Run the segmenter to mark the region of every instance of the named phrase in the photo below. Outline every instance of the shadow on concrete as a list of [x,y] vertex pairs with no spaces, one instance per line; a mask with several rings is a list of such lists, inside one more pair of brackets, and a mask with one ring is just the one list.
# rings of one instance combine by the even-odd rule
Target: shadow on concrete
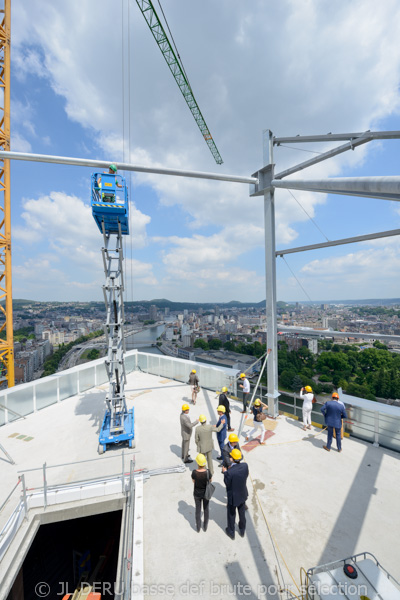
[[[246,512],[246,535],[249,539],[249,543],[254,562],[259,573],[260,580],[267,585],[271,585],[275,586],[275,581],[268,566],[265,554],[258,536],[253,522],[247,510]],[[210,522],[215,522],[222,532],[221,534],[225,536],[225,529],[227,525],[227,498],[225,486],[214,479],[215,491],[209,506],[209,516]],[[232,588],[231,592],[235,594],[237,598],[243,598],[243,592],[239,593],[238,583],[250,585],[245,576],[241,568],[239,563],[228,563],[226,567],[231,583]],[[179,501],[179,511],[189,522],[192,528],[196,530],[195,523],[195,514],[194,501],[192,509],[186,502]],[[203,389],[204,396],[210,415],[216,416],[216,410],[213,408],[209,392]],[[259,597],[253,590],[247,597],[255,599]],[[274,594],[268,594],[268,598],[279,598],[277,590]],[[237,527],[238,517],[236,520],[236,529]],[[271,550],[271,561],[273,559]],[[248,486],[251,485],[249,479]],[[240,539],[238,535],[236,537]]]
[[[321,435],[319,437],[315,437],[315,434],[309,433],[311,434],[305,436],[299,443],[304,442],[310,443],[317,448],[322,450],[324,445],[326,445],[327,440],[326,437],[326,432],[325,432]],[[333,451],[337,450],[335,448]]]
[[178,511],[186,520],[189,524],[192,529],[196,531],[195,516],[195,507],[194,502],[193,500],[193,505],[189,504],[185,501],[181,499],[178,503]]
[[180,460],[181,458],[182,450],[181,446],[179,446],[175,444],[171,444],[170,447],[171,452],[176,455]]
[[[225,591],[225,595],[242,599],[244,597],[253,599],[266,598],[269,600],[273,598],[279,599],[279,595],[276,582],[268,565],[264,550],[261,545],[252,520],[246,511],[246,530],[245,537],[247,537],[253,560],[258,572],[263,588],[254,588],[254,582],[249,582],[241,566],[244,563],[236,562],[225,563],[225,567],[230,581],[230,589]],[[232,544],[242,543],[236,531],[235,539]],[[225,519],[224,530],[226,525],[226,509],[224,506]],[[268,595],[265,589],[268,587]],[[237,518],[236,520],[236,530],[237,528]],[[243,586],[247,586],[244,591]]]
[[75,407],[75,415],[84,415],[89,416],[92,427],[96,427],[96,433],[99,433],[103,421],[106,408],[106,403],[105,401],[106,391],[92,391],[94,390],[84,393],[78,397],[78,401]]
[[[337,559],[338,548],[340,548],[340,552],[343,557],[354,555],[358,540],[361,534],[365,517],[368,509],[371,497],[377,493],[377,489],[375,486],[376,481],[385,451],[366,443],[366,451],[341,509],[338,513],[338,516],[324,550],[319,560],[319,564],[323,564]],[[342,452],[346,451],[345,444]]]
[[[215,398],[213,403],[211,399],[211,394],[215,395],[215,393],[202,388],[202,390],[207,407],[208,412],[210,416],[207,420],[209,422],[213,422],[215,425],[218,420],[218,417],[216,409],[218,405],[218,399]],[[214,403],[215,407],[213,405]]]

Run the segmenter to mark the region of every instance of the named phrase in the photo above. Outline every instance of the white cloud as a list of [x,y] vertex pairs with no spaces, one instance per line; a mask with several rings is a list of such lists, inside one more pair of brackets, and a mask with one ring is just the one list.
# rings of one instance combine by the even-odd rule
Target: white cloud
[[[85,128],[107,158],[121,161],[129,127],[132,163],[249,175],[262,165],[262,130],[269,126],[276,135],[354,131],[378,127],[381,119],[399,113],[400,45],[400,6],[396,0],[362,0],[326,2],[285,0],[247,4],[237,0],[219,3],[203,0],[200,12],[189,6],[183,13],[178,2],[168,6],[167,13],[199,105],[225,162],[221,167],[216,166],[136,5],[131,8],[131,55],[122,57],[121,12],[106,0],[71,1],[50,3],[46,0],[32,0],[28,3],[16,2],[13,11],[14,69],[21,82],[31,75],[48,81],[55,93],[64,99],[67,118]],[[153,187],[163,207],[177,207],[187,215],[187,228],[181,237],[165,235],[163,257],[165,280],[190,280],[194,271],[198,272],[199,285],[212,285],[212,280],[224,279],[238,282],[242,274],[236,265],[248,250],[263,245],[263,198],[249,198],[247,185],[137,174],[134,183]],[[13,231],[20,242],[41,238],[46,231],[54,252],[87,267],[96,263],[97,233],[88,208],[78,198],[50,196],[25,202],[23,217],[30,225]],[[297,225],[308,218],[286,190],[276,192],[276,246],[288,245],[298,237]],[[332,176],[361,166],[372,149],[370,144],[297,174],[301,178]],[[22,108],[14,103],[13,114],[19,125],[12,149],[28,149],[30,136],[42,136],[33,117],[37,107],[24,117]],[[136,210],[133,218],[135,247],[145,247],[150,217]],[[293,192],[312,218],[318,219],[318,207],[326,202],[326,195]],[[312,156],[278,147],[275,153],[277,171]],[[67,198],[84,226],[62,221],[65,215],[61,207]],[[131,68],[130,95],[122,96],[122,67]],[[349,285],[359,266],[350,258],[347,263]],[[319,268],[311,262],[301,275],[309,277]],[[201,228],[212,226],[219,234],[201,235]],[[371,254],[355,255],[359,259],[376,264]],[[154,285],[152,271],[145,267],[149,283]],[[311,146],[321,152],[332,145]],[[196,27],[188,27],[195,15]],[[131,106],[130,121],[125,107]]]
[[[82,288],[87,287],[97,291],[104,282],[104,275],[101,254],[103,239],[93,219],[91,207],[83,202],[80,198],[60,192],[52,192],[47,196],[43,196],[37,199],[27,199],[23,201],[22,217],[26,225],[13,227],[13,239],[20,244],[28,244],[31,257],[22,265],[17,264],[12,268],[19,286],[22,280],[33,282],[40,274],[48,286],[53,279],[55,283],[61,280],[62,269],[53,270],[51,264],[62,259],[66,270],[72,273],[66,279],[74,280],[78,275],[82,279],[68,285]],[[132,203],[131,210],[132,233],[128,248],[135,249],[143,247],[147,242],[146,227],[150,221],[150,217],[142,213]],[[128,257],[125,261],[125,269],[128,275],[132,274],[144,285],[154,285],[156,280],[152,272],[152,265]],[[51,258],[43,259],[41,249],[44,241],[52,251]],[[87,282],[88,273],[93,282]]]
[[10,146],[10,150],[16,152],[22,152],[27,153],[32,151],[31,143],[18,133],[14,133],[11,135]]

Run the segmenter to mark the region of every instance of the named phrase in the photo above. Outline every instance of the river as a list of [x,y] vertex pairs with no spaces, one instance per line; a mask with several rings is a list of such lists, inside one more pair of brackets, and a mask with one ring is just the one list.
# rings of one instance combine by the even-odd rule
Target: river
[[162,354],[157,346],[152,346],[151,344],[156,342],[158,337],[162,334],[165,329],[165,325],[154,326],[148,327],[144,330],[126,337],[126,349],[129,350],[136,348],[146,352],[158,354]]

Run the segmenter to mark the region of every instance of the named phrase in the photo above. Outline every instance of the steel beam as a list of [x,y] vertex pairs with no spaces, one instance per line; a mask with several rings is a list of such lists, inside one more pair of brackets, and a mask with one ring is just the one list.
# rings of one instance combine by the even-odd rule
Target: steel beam
[[113,160],[106,161],[47,155],[15,152],[10,152],[0,151],[0,160],[9,159],[38,162],[97,168],[103,168],[107,169],[112,161],[120,171],[131,171],[165,175],[177,176],[202,179],[217,180],[229,182],[249,184],[258,184],[258,179],[254,177],[237,176],[233,175],[182,170],[157,167],[148,167],[119,162]]
[[358,236],[331,241],[305,246],[282,250],[276,251],[275,255],[281,257],[286,254],[301,252],[323,248],[348,244],[370,240],[393,236],[400,235],[400,229],[394,229],[396,230],[391,230],[377,233]]
[[[275,212],[274,189],[270,188],[264,192],[265,247],[266,281],[266,309],[267,331],[267,348],[272,350],[271,355],[267,362],[267,372],[268,390],[267,394],[268,400],[268,414],[274,418],[279,415],[278,400],[279,395],[278,388],[278,367],[277,344],[276,296],[276,268],[275,245]],[[272,132],[267,130],[263,132],[263,152],[264,164],[270,166],[273,178],[273,153]]]
[[316,180],[287,180],[283,181],[275,179],[272,180],[271,185],[280,188],[303,190],[316,192],[370,197],[379,199],[400,201],[400,176],[382,176],[380,177],[336,178]]
[[384,131],[372,132],[368,131],[364,132],[334,134],[330,133],[323,135],[314,135],[302,136],[300,135],[288,137],[277,137],[273,138],[273,144],[278,145],[286,143],[305,143],[318,142],[341,141],[356,139],[367,134],[373,139],[400,139],[400,131],[393,130],[395,131]]
[[361,137],[351,141],[343,145],[336,148],[330,150],[315,157],[279,173],[275,175],[275,179],[281,179],[287,176],[330,158],[346,151],[351,150],[360,145],[364,144],[372,140],[368,133]]

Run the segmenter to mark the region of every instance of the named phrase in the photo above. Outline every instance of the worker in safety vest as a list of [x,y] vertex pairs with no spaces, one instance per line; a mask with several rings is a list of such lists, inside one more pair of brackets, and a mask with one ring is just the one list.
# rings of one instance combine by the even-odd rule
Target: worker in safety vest
[[[116,175],[117,173],[117,169],[116,165],[112,163],[109,167],[108,174]],[[99,175],[97,182],[98,187],[101,188],[101,176]],[[120,188],[122,188],[122,184],[121,184],[115,179],[116,186]],[[106,171],[103,172],[106,173]]]

